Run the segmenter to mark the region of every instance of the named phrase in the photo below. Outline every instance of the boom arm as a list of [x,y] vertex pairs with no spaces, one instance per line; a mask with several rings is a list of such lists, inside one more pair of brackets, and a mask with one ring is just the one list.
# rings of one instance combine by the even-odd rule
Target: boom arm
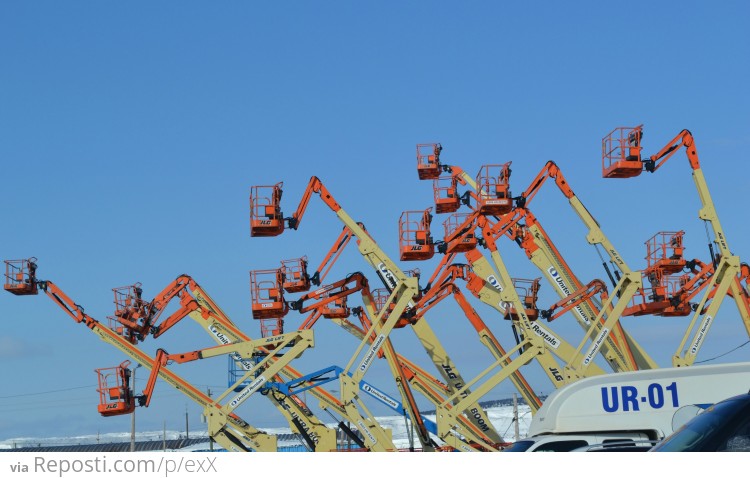
[[77,323],[82,323],[102,340],[114,346],[149,370],[158,369],[158,376],[201,406],[204,410],[209,423],[209,432],[211,437],[227,449],[246,451],[253,449],[260,451],[276,451],[276,438],[266,434],[254,428],[232,413],[225,413],[220,405],[188,382],[140,350],[123,337],[86,314],[81,306],[72,301],[60,288],[50,281],[37,281],[39,287]]
[[[317,177],[312,177],[300,203],[289,224],[292,229],[298,227],[313,193],[319,193],[324,202],[333,211],[358,240],[358,247],[365,260],[371,264],[391,294],[387,304],[373,321],[372,327],[365,336],[344,370],[349,373],[355,366],[356,360],[367,346],[363,358],[353,373],[340,375],[340,386],[342,397],[346,397],[344,403],[351,408],[350,413],[356,413],[352,398],[356,396],[357,385],[371,365],[374,357],[379,353],[390,333],[404,312],[412,309],[414,305],[413,299],[419,294],[419,288],[416,278],[408,278],[379,247],[366,231],[344,211]],[[445,360],[450,360],[440,344],[425,322],[422,321],[413,327],[423,344],[429,343],[430,353],[436,354],[433,359],[438,356]],[[368,338],[372,333],[377,337],[368,348]],[[415,423],[419,420],[414,413],[410,417]]]
[[[663,166],[668,159],[684,146],[692,172],[692,176],[701,202],[701,208],[698,213],[698,218],[711,224],[714,235],[713,241],[708,244],[715,272],[707,288],[706,294],[700,302],[678,351],[673,358],[673,366],[692,365],[715,318],[716,313],[725,295],[730,294],[735,300],[746,330],[750,335],[750,312],[742,299],[743,291],[738,280],[725,278],[726,273],[739,278],[740,270],[739,258],[731,253],[706,181],[701,168],[693,135],[685,128],[679,133],[660,150],[643,162],[644,169],[653,173]],[[708,300],[710,295],[713,299],[704,314],[703,308]],[[719,247],[718,260],[713,248],[714,243]],[[688,344],[688,338],[694,328],[696,332]],[[697,328],[698,316],[703,313],[703,317]]]

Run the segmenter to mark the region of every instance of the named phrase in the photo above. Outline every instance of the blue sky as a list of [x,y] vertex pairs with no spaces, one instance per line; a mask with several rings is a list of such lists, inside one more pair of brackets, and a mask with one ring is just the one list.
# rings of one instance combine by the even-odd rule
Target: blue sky
[[[320,201],[313,201],[299,231],[271,239],[249,237],[248,198],[250,186],[284,182],[284,211],[291,214],[311,175],[318,175],[350,215],[363,223],[386,252],[397,259],[397,223],[401,212],[432,206],[431,184],[416,180],[414,149],[416,143],[442,142],[444,161],[476,174],[482,164],[513,162],[512,191],[522,191],[548,159],[558,163],[572,187],[634,270],[643,267],[644,241],[660,230],[686,230],[687,255],[707,259],[705,231],[697,216],[699,205],[684,155],[675,156],[657,175],[624,182],[601,179],[600,139],[615,127],[644,124],[644,151],[655,152],[685,127],[694,133],[702,164],[732,250],[744,258],[749,230],[742,217],[747,187],[746,156],[750,143],[750,51],[750,6],[745,2],[544,2],[223,2],[219,5],[202,2],[38,2],[5,2],[0,7],[0,153],[2,172],[0,259],[39,258],[39,277],[56,283],[98,320],[112,313],[112,288],[140,281],[150,298],[181,273],[192,275],[248,334],[259,337],[258,324],[250,318],[249,270],[275,268],[280,260],[307,255],[316,266],[342,226]],[[128,430],[129,418],[103,419],[96,414],[95,368],[118,365],[124,357],[75,324],[45,297],[16,297],[0,294],[0,438]],[[551,187],[538,195],[532,208],[585,282],[604,275],[597,256],[585,242],[585,231],[560,194]],[[684,319],[630,318],[624,323],[663,367],[667,366],[687,324]],[[433,322],[467,376],[482,369],[491,360],[473,341],[454,308]],[[198,408],[160,382],[151,408],[139,411],[139,428],[182,427],[186,407],[198,427]],[[320,324],[315,347],[294,364],[301,370],[348,362],[357,344],[328,324]],[[700,358],[722,354],[748,340],[734,306],[727,303]],[[176,370],[214,392],[226,384],[225,361],[216,359]],[[240,412],[255,426],[277,426],[281,419],[260,399]],[[169,339],[170,353],[212,345],[188,326]],[[514,276],[532,278],[540,275],[517,248],[500,249]],[[376,280],[353,248],[337,265],[331,279],[359,270]],[[479,303],[475,306],[507,347],[513,341],[506,326]],[[424,355],[405,329],[393,337],[404,355]],[[531,366],[528,372],[539,392],[551,391],[552,385]],[[438,260],[403,265],[431,272]],[[383,368],[373,368],[373,381],[388,385]],[[540,302],[557,300],[545,283]],[[509,396],[514,390],[503,385],[492,398]],[[723,360],[747,360],[743,348]],[[288,329],[299,319],[289,316]]]

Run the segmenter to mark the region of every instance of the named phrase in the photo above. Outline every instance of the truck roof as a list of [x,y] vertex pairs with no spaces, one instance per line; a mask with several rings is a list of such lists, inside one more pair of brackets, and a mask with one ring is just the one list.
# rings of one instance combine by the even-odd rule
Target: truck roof
[[704,365],[614,373],[587,378],[565,386],[550,394],[532,420],[528,435],[596,432],[609,431],[649,431],[661,438],[669,434],[703,409],[730,396],[748,392],[750,388],[750,362]]

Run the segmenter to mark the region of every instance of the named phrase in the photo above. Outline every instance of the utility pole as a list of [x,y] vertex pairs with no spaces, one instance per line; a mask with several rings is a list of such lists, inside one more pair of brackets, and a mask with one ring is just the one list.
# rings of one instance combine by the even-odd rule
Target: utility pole
[[[135,452],[135,405],[131,414],[131,435],[130,452]],[[132,370],[132,393],[135,394],[136,392],[136,369],[142,366],[139,362]]]
[[186,439],[189,439],[188,417],[187,403],[185,406],[185,421],[186,435]]
[[163,451],[166,451],[166,420],[164,420],[163,423]]
[[[210,451],[213,452],[214,450],[214,442],[213,438],[209,436],[209,443]],[[209,387],[207,390],[207,395],[210,399],[212,397],[212,393]]]
[[520,437],[519,426],[518,406],[518,402],[516,392],[513,395],[513,413],[514,431],[515,441],[518,441]]

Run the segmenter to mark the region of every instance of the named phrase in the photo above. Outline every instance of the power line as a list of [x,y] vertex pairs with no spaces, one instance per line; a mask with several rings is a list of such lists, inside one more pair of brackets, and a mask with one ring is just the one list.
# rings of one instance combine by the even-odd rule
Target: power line
[[749,343],[750,343],[750,340],[744,343],[725,353],[714,357],[712,358],[701,361],[696,361],[695,363],[697,364],[709,362],[717,359],[727,355],[743,347]]
[[21,397],[47,394],[51,393],[68,391],[82,389],[87,388],[89,389],[93,387],[89,384],[88,386],[84,386],[68,388],[64,389],[50,390],[40,392],[36,392],[23,394],[0,396],[0,399],[4,399]]

